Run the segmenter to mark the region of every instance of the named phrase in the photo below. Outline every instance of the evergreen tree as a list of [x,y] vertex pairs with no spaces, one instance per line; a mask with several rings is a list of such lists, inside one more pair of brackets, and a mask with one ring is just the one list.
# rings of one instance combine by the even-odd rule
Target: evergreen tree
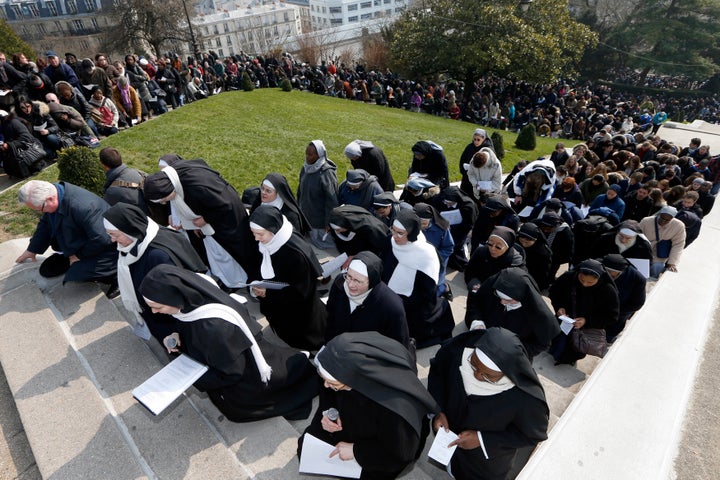
[[534,123],[529,123],[521,129],[515,142],[516,147],[522,150],[531,151],[536,148],[536,131]]
[[36,57],[36,53],[32,47],[18,36],[15,32],[5,20],[0,20],[0,51],[6,54],[7,60],[10,61],[13,54],[18,53],[23,53],[29,59],[33,59]]

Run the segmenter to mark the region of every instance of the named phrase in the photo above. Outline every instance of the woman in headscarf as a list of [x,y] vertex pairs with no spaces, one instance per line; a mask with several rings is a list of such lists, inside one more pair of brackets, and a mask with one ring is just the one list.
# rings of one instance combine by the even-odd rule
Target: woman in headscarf
[[440,269],[439,257],[434,247],[427,242],[421,230],[420,219],[414,211],[404,210],[399,213],[391,229],[390,247],[383,254],[383,279],[392,291],[398,294],[403,301],[410,334],[415,339],[418,349],[437,344],[450,337],[454,324],[452,312],[446,299],[437,296],[437,287]]
[[342,253],[352,256],[363,250],[368,250],[380,256],[386,245],[389,231],[387,226],[366,209],[353,205],[342,205],[332,210],[329,217],[329,223],[330,233],[334,239],[337,249]]
[[443,411],[433,419],[434,432],[441,428],[452,431],[460,437],[449,445],[458,445],[447,468],[456,480],[505,479],[513,466],[517,450],[530,449],[547,438],[549,411],[542,385],[519,338],[510,331],[500,328],[473,330],[455,337],[441,348],[431,363],[428,381],[428,389]]
[[460,187],[462,191],[472,198],[474,198],[474,189],[468,177],[468,170],[466,167],[472,160],[475,154],[483,148],[488,148],[494,152],[494,146],[492,140],[487,137],[487,132],[483,129],[478,128],[474,130],[472,141],[466,146],[459,160],[459,170],[462,176]]
[[[600,262],[591,258],[580,263],[575,270],[566,272],[560,276],[550,288],[549,296],[557,316],[565,315],[574,319],[574,329],[590,328],[595,329],[603,329],[608,325],[618,321],[619,311],[619,297],[615,284]],[[558,364],[573,364],[579,359],[585,358],[585,354],[574,350],[565,335],[559,335],[554,341],[550,351]]]
[[522,246],[525,253],[525,259],[528,272],[535,281],[541,291],[547,289],[552,281],[551,270],[553,252],[548,245],[545,235],[535,223],[528,222],[521,226],[517,236],[518,243]]
[[524,251],[516,243],[516,233],[508,227],[500,226],[494,228],[485,244],[478,246],[472,255],[464,272],[464,276],[468,289],[468,296],[475,295],[480,287],[481,283],[504,268],[515,267],[526,269]]
[[533,278],[524,270],[517,268],[507,268],[487,279],[481,286],[477,293],[468,297],[465,322],[469,329],[474,321],[483,321],[486,327],[501,327],[509,330],[518,335],[530,358],[548,349],[552,341],[560,332],[559,326],[553,312],[545,302]]
[[408,175],[415,174],[427,179],[442,189],[449,185],[449,178],[447,161],[441,146],[429,140],[416,142],[411,149],[413,153],[413,159]]
[[437,292],[438,296],[443,296],[451,301],[453,297],[449,285],[446,281],[446,272],[449,259],[454,250],[454,243],[450,229],[450,224],[433,206],[423,203],[419,203],[412,207],[420,219],[421,223],[421,228],[427,242],[434,246],[440,259],[440,269]]
[[136,334],[149,339],[148,331],[160,342],[173,331],[175,321],[167,315],[153,313],[144,301],[139,292],[140,283],[155,266],[165,264],[174,265],[192,272],[203,273],[208,270],[185,236],[181,232],[165,227],[161,227],[136,206],[121,202],[114,205],[103,214],[105,228],[111,240],[117,244],[117,248],[120,253],[118,257],[118,284],[124,307],[136,316]]
[[339,185],[339,190],[338,197],[340,205],[356,205],[372,211],[373,200],[373,196],[383,193],[383,189],[378,182],[376,177],[361,169],[356,169],[346,171],[346,180]]
[[449,220],[451,233],[453,238],[454,246],[454,253],[449,260],[449,266],[459,271],[463,271],[467,264],[470,253],[465,253],[466,241],[478,217],[478,208],[475,202],[459,188],[455,186],[449,186],[440,192],[437,196],[433,197],[431,203],[443,216]]
[[[362,468],[361,480],[382,480],[395,478],[421,454],[429,428],[426,415],[439,412],[438,406],[417,378],[413,357],[401,344],[376,332],[343,333],[329,342],[316,356],[315,363],[326,388],[321,391],[319,405],[311,424],[304,432],[336,446],[333,455],[338,454],[341,460],[355,459]],[[336,421],[330,420],[325,412],[334,407],[340,414]],[[300,437],[298,451],[300,455],[304,437]]]
[[332,238],[327,235],[326,229],[331,210],[338,206],[338,194],[337,167],[327,156],[324,144],[321,140],[314,140],[307,145],[305,152],[305,161],[300,172],[297,194],[297,198],[300,208],[305,214],[311,227],[310,238],[311,243],[319,248],[335,248]]
[[[140,293],[153,312],[171,315],[175,318],[175,330],[162,341],[170,353],[183,353],[208,366],[209,370],[195,382],[196,388],[207,393],[211,400],[227,419],[234,422],[248,422],[281,415],[289,419],[305,419],[311,412],[312,399],[317,393],[318,386],[312,366],[305,354],[293,349],[268,343],[263,337],[260,326],[251,316],[243,305],[221,290],[207,277],[170,265],[159,265],[150,271],[140,286]],[[176,342],[175,348],[168,346]]]
[[516,233],[519,227],[519,219],[515,212],[505,198],[499,195],[495,195],[488,198],[479,210],[479,213],[472,229],[471,238],[471,251],[474,252],[477,247],[485,242],[495,227],[501,226],[510,228]]
[[402,299],[382,281],[382,262],[378,256],[368,251],[363,251],[354,256],[345,274],[337,276],[331,288],[327,304],[328,318],[325,333],[326,342],[345,332],[376,331],[399,342],[412,351]]
[[251,214],[261,205],[269,205],[278,209],[289,220],[292,225],[294,230],[302,236],[305,236],[311,229],[309,222],[300,208],[290,188],[286,178],[282,175],[278,173],[270,173],[264,178],[260,187],[260,194],[253,204],[250,209]]
[[259,279],[289,284],[283,288],[274,290],[264,288],[252,287],[252,292],[260,300],[260,310],[266,317],[274,332],[291,347],[307,350],[316,350],[323,344],[327,313],[317,294],[318,277],[322,275],[322,269],[310,245],[294,231],[286,217],[275,207],[261,205],[250,215],[250,228],[257,242],[262,259]]

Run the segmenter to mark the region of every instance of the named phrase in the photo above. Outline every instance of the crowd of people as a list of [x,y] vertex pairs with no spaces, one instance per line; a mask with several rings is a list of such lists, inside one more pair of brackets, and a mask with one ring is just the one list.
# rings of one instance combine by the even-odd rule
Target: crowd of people
[[[532,358],[546,351],[560,364],[573,364],[587,354],[603,355],[582,342],[591,337],[608,348],[645,301],[646,280],[679,269],[683,249],[699,235],[703,216],[711,211],[720,182],[720,161],[698,137],[685,146],[668,143],[652,127],[640,128],[635,116],[648,107],[599,89],[587,95],[580,90],[544,88],[492,78],[480,80],[469,97],[461,87],[433,89],[466,105],[500,102],[511,89],[522,108],[527,98],[543,121],[572,113],[587,128],[568,137],[583,140],[567,149],[561,141],[547,158],[517,164],[505,178],[493,143],[485,129],[476,127],[457,163],[462,182],[454,186],[443,147],[430,140],[417,141],[409,150],[408,177],[400,196],[382,148],[369,140],[352,140],[343,149],[351,168],[341,180],[322,140],[307,142],[296,193],[283,175],[269,171],[260,184],[239,192],[205,161],[166,154],[158,160],[158,171],[147,175],[123,164],[121,152],[108,146],[98,154],[107,177],[104,199],[68,182],[29,181],[19,189],[18,200],[42,215],[27,249],[15,261],[33,260],[51,247],[56,251],[41,263],[39,275],[108,284],[107,297],[118,297],[135,318],[134,332],[164,345],[170,355],[185,353],[210,368],[195,384],[230,421],[245,422],[278,416],[299,420],[310,417],[313,397],[321,397],[306,433],[334,445],[333,455],[360,463],[363,479],[395,478],[418,458],[430,430],[451,430],[459,436],[447,472],[458,479],[503,478],[518,467],[520,449],[531,449],[547,435],[549,411],[543,388],[532,366]],[[449,268],[462,272],[467,288],[465,332],[452,336],[457,323],[449,303],[455,297],[445,278]],[[51,95],[79,102],[85,85],[72,86],[71,63],[48,54],[49,66],[63,72]],[[228,87],[228,63],[209,56],[194,70],[216,72],[210,91]],[[416,350],[441,344],[431,364],[427,389],[417,380]],[[154,109],[132,85],[132,76],[119,73],[110,95],[130,84],[129,102],[140,99],[137,122]],[[243,301],[256,301],[282,346],[267,340]],[[315,249],[343,254],[340,274],[324,271]],[[161,82],[166,60],[140,59],[138,69],[159,68],[143,82]],[[527,116],[501,118],[488,117],[487,125],[516,128]],[[277,67],[292,79],[297,65],[286,55]],[[266,60],[246,61],[245,70],[267,71]],[[89,98],[99,106],[109,96],[94,88]],[[345,71],[329,64],[323,74],[341,76]],[[384,102],[401,92],[382,87]],[[135,71],[133,56],[118,71]],[[652,104],[653,115],[670,108]],[[93,68],[105,71],[101,54]],[[178,95],[171,107],[178,108],[184,100]],[[551,123],[550,134],[565,122]],[[560,327],[571,323],[569,335]]]

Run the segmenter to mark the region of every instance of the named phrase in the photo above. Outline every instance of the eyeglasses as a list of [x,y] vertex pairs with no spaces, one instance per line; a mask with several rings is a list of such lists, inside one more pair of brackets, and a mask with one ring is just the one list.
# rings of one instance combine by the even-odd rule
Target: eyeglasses
[[497,380],[493,380],[488,377],[484,372],[479,372],[478,368],[471,362],[472,357],[472,353],[468,356],[467,360],[470,365],[470,366],[474,373],[479,375],[481,380],[487,382],[491,384],[496,384],[502,379],[504,375],[501,375]]
[[399,238],[403,238],[407,236],[407,232],[398,230],[394,228],[391,228],[392,235],[393,235]]
[[349,274],[345,273],[344,272],[343,277],[349,285],[350,283],[355,284],[359,286],[361,286],[368,283],[368,281],[366,280],[360,280],[350,276]]
[[42,205],[39,212],[44,213],[44,211],[46,204],[46,200],[44,200]]

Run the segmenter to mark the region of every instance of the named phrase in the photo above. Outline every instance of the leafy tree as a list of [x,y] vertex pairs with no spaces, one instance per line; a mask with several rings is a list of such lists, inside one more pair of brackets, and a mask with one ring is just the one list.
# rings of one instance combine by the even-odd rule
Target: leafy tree
[[471,82],[481,75],[488,73],[517,77],[530,81],[545,81],[574,73],[576,64],[582,57],[584,50],[595,45],[596,35],[586,26],[570,18],[566,0],[549,0],[535,1],[525,13],[520,9],[518,0],[426,0],[407,10],[398,21],[385,31],[395,69],[415,78],[447,72],[449,76]]
[[183,0],[128,0],[121,2],[115,2],[109,14],[113,25],[106,33],[104,43],[105,50],[117,52],[139,52],[146,51],[149,45],[156,55],[160,55],[166,47],[180,43],[190,43],[191,39],[185,15]]
[[602,56],[606,51],[617,64],[643,69],[640,77],[644,78],[651,70],[665,74],[683,74],[694,79],[703,79],[714,73],[720,72],[720,3],[716,0],[643,0],[632,4],[632,10],[619,21],[601,31],[601,42],[597,52],[593,53],[594,58],[609,58]]
[[32,59],[36,56],[34,48],[32,47],[18,36],[13,29],[9,26],[5,20],[0,20],[0,51],[6,54],[8,61],[10,61],[13,54],[21,52],[25,54],[28,59]]

